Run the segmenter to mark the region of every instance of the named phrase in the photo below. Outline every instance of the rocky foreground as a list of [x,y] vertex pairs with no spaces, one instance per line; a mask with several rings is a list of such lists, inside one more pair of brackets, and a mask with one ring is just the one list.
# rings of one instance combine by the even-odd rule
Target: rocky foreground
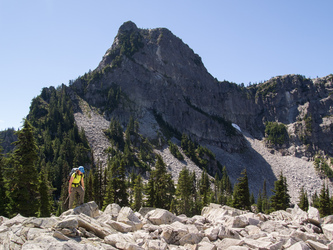
[[307,213],[297,207],[283,211],[274,212],[269,215],[253,213],[215,204],[203,208],[201,215],[197,215],[190,218],[183,215],[177,216],[163,209],[143,208],[138,212],[134,212],[128,207],[121,208],[118,204],[110,204],[103,212],[99,210],[95,202],[90,202],[64,213],[60,217],[38,218],[32,217],[28,218],[18,215],[11,219],[0,217],[0,249],[132,249],[272,249],[333,249],[333,215],[321,219],[317,209],[311,207]]

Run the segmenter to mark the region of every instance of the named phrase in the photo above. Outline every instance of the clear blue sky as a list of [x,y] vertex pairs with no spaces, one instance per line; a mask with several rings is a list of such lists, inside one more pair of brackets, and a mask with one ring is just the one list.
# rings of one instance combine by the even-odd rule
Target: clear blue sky
[[57,86],[96,68],[107,49],[111,46],[119,27],[125,22],[131,20],[140,28],[152,28],[163,27],[167,28],[192,48],[201,58],[208,71],[220,81],[225,80],[245,84],[263,81],[278,75],[291,74],[300,74],[311,78],[320,77],[333,73],[333,0],[325,0],[177,0],[160,1],[136,0],[117,1],[109,0],[96,0],[92,1],[80,0],[0,0],[0,131],[13,126],[16,129],[22,126],[22,120],[28,113],[31,100],[38,95],[43,87]]

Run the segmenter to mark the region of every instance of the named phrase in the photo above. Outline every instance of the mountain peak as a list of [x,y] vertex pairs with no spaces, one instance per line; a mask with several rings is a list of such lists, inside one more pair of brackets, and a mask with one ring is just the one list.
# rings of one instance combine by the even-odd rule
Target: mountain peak
[[124,22],[120,27],[118,31],[118,35],[122,33],[126,33],[131,32],[138,30],[138,29],[135,23],[131,21],[126,21],[128,22]]

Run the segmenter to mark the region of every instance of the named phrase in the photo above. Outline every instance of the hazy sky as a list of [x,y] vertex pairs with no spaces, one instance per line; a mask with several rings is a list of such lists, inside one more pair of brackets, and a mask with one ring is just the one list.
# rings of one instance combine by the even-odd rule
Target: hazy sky
[[225,80],[245,84],[263,81],[278,75],[291,74],[300,74],[310,78],[321,77],[333,73],[333,0],[327,0],[176,0],[161,1],[135,0],[126,1],[100,0],[89,1],[83,0],[0,0],[0,131],[13,126],[16,129],[21,127],[23,118],[28,114],[31,100],[40,94],[42,87],[58,86],[87,72],[96,68],[107,49],[111,46],[119,27],[125,22],[131,20],[140,28],[151,28],[164,27],[180,38],[200,56],[208,71],[220,81]]

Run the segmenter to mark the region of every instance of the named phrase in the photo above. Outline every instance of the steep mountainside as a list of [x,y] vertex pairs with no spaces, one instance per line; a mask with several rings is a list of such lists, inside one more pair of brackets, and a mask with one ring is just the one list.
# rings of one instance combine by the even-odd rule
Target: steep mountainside
[[[328,163],[333,154],[332,144],[333,134],[333,75],[312,80],[299,75],[277,76],[263,83],[245,87],[225,81],[220,83],[206,70],[199,55],[195,54],[191,48],[165,28],[147,29],[140,29],[132,22],[126,22],[120,27],[112,45],[96,69],[71,82],[69,87],[63,86],[65,94],[70,98],[74,111],[75,124],[83,129],[91,147],[95,164],[98,160],[105,168],[108,156],[105,150],[111,145],[104,132],[108,127],[112,118],[119,120],[125,132],[131,116],[139,123],[139,133],[153,142],[168,164],[170,171],[179,171],[181,165],[193,165],[187,159],[185,163],[170,156],[165,149],[167,140],[171,138],[180,145],[181,134],[187,134],[194,141],[210,149],[216,156],[221,165],[226,166],[232,182],[236,181],[243,169],[247,168],[251,192],[257,195],[264,181],[267,180],[267,190],[271,190],[278,174],[282,172],[287,178],[293,201],[297,199],[299,189],[304,184],[310,195],[319,191],[324,175],[318,176],[313,163],[315,156],[320,154],[324,162]],[[267,122],[283,125],[285,132],[282,143],[274,143],[265,139],[265,130]],[[213,167],[210,173],[219,172],[221,168]]]
[[[126,22],[120,28],[112,46],[106,53],[96,70],[77,79],[70,87],[72,91],[72,100],[77,104],[76,117],[86,114],[86,121],[93,117],[84,111],[84,103],[94,109],[102,119],[109,120],[113,117],[117,117],[125,128],[131,115],[139,121],[141,134],[152,139],[158,139],[162,133],[160,127],[161,121],[173,130],[175,136],[184,133],[190,135],[192,139],[212,150],[221,164],[226,166],[233,182],[243,169],[247,167],[252,191],[257,194],[264,180],[268,180],[268,189],[273,187],[274,180],[279,173],[288,171],[288,161],[281,165],[272,166],[272,162],[255,150],[243,134],[231,125],[236,123],[244,132],[261,141],[265,135],[265,123],[269,121],[282,123],[286,125],[289,136],[283,145],[267,144],[271,153],[280,156],[306,157],[300,161],[296,160],[295,171],[289,179],[294,199],[302,183],[302,166],[311,165],[316,152],[330,158],[333,154],[331,145],[333,113],[332,76],[311,80],[299,75],[291,75],[275,77],[264,83],[245,88],[229,82],[220,82],[208,73],[199,56],[168,30],[163,28],[145,30],[139,29],[131,22]],[[306,186],[309,192],[319,191],[321,181],[313,168],[312,174],[315,181],[308,181]],[[89,130],[89,122],[86,123],[85,131]],[[103,151],[97,156],[103,159]],[[82,119],[76,119],[78,123],[82,123]]]

